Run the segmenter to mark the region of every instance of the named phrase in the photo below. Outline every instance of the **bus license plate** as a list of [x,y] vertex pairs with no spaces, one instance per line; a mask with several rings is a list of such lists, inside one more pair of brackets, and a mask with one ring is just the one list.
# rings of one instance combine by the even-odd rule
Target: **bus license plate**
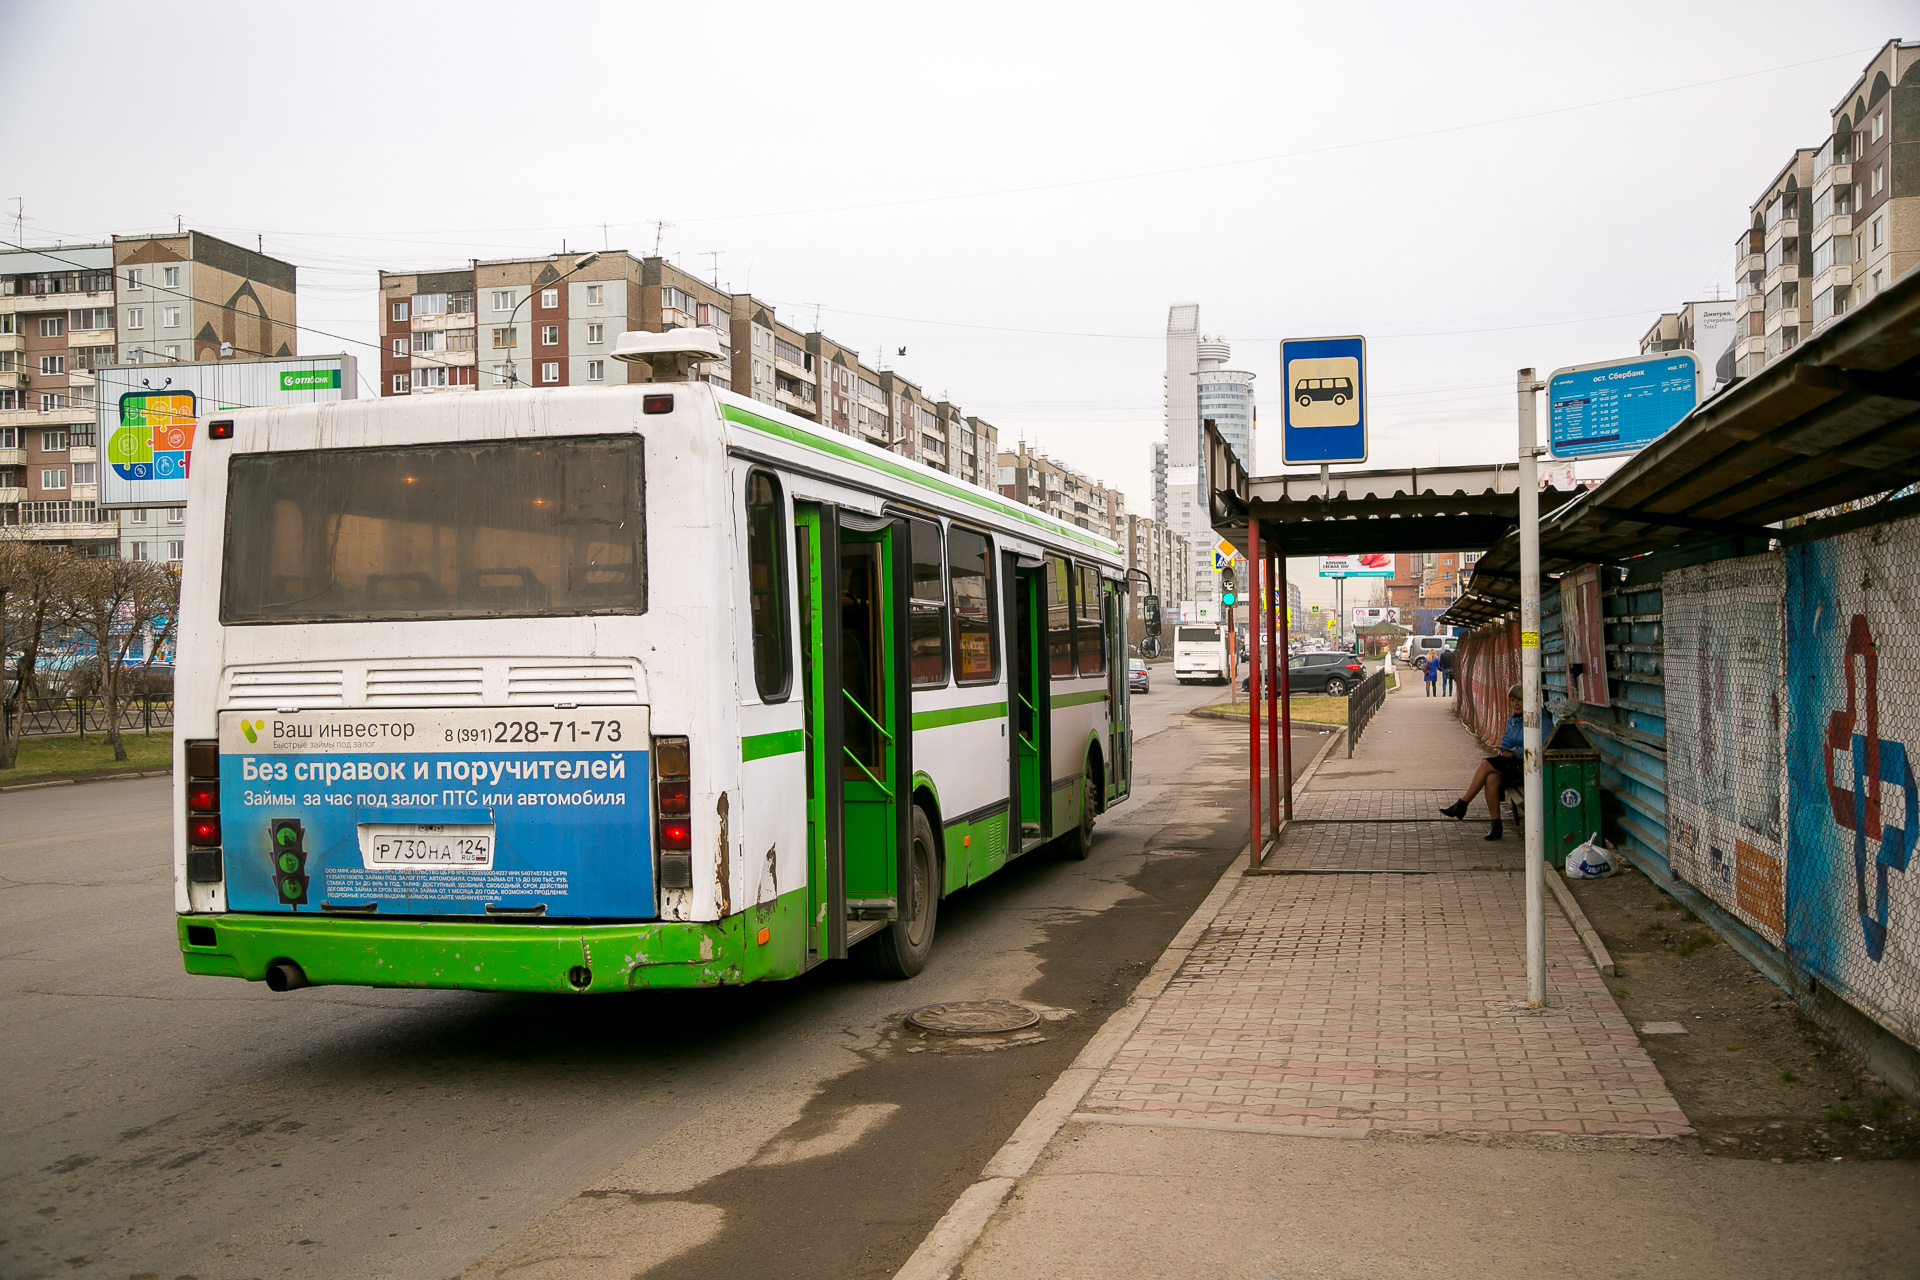
[[495,849],[495,828],[493,824],[365,824],[360,827],[363,864],[366,869],[492,869]]

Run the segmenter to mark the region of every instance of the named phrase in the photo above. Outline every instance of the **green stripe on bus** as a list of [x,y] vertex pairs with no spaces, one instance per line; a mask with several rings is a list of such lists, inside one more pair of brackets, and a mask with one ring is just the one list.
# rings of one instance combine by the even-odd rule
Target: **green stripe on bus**
[[749,735],[742,738],[742,762],[799,752],[804,748],[803,730],[798,729],[755,735]]
[[1118,548],[1102,539],[1096,539],[1069,527],[1060,527],[1044,522],[1026,508],[995,501],[983,494],[970,492],[935,476],[916,471],[891,460],[870,457],[837,441],[823,438],[729,405],[722,405],[723,416],[730,421],[837,457],[889,475],[931,488],[948,496],[1023,522],[1054,536],[1066,538],[1117,556]]
[[1049,701],[1050,708],[1057,709],[1103,701],[1109,696],[1106,689],[1073,694],[1052,696]]
[[1007,712],[1007,705],[1004,701],[961,707],[915,712],[912,719],[912,727],[916,731],[989,719],[1004,718]]

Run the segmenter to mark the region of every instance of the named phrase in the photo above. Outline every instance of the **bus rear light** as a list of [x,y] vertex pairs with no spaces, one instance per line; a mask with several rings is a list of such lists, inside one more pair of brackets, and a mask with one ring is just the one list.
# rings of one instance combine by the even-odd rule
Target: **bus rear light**
[[683,852],[690,851],[691,843],[691,822],[684,818],[675,820],[663,820],[660,827],[662,850]]
[[659,810],[662,816],[685,816],[690,812],[689,803],[689,782],[686,778],[672,779],[662,778],[658,784],[658,792]]
[[194,779],[217,779],[219,775],[219,749],[217,741],[187,741],[185,748],[187,776]]
[[208,438],[216,440],[228,440],[233,438],[234,430],[234,422],[230,420],[214,420],[209,423]]
[[188,824],[188,842],[191,847],[212,848],[221,846],[221,823],[219,817],[214,815],[204,815],[191,818]]
[[669,393],[655,393],[643,395],[643,413],[648,415],[669,413],[673,411],[674,405],[674,396]]
[[196,781],[189,784],[187,788],[187,805],[190,813],[199,814],[218,813],[219,806],[218,783]]

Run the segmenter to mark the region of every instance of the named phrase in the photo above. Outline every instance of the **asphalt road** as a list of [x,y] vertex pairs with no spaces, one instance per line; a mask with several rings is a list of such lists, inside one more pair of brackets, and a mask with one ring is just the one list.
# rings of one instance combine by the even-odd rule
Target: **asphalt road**
[[[0,794],[0,1026],[8,1102],[0,1122],[0,1275],[17,1276],[606,1276],[889,1277],[1162,950],[1245,842],[1243,751],[1235,725],[1185,715],[1223,692],[1166,682],[1136,702],[1136,793],[1101,821],[1092,858],[1076,864],[1037,854],[944,903],[931,966],[908,984],[873,979],[844,964],[766,987],[589,999],[320,987],[277,996],[257,984],[184,976],[174,941],[165,828],[165,779]],[[1037,1030],[974,1044],[906,1032],[902,1015],[931,1001],[991,997],[1022,1000],[1048,1011]],[[1295,766],[1305,768],[1323,738],[1296,734]]]

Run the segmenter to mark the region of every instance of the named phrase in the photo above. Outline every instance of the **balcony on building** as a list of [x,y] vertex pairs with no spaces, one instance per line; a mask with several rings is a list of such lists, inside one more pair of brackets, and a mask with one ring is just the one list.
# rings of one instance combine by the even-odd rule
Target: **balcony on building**
[[0,333],[0,353],[16,353],[24,351],[25,345],[25,336],[17,331],[12,333]]
[[1816,154],[1814,165],[1813,190],[1816,200],[1823,189],[1850,186],[1852,181],[1849,148],[1851,133],[1830,138]]

